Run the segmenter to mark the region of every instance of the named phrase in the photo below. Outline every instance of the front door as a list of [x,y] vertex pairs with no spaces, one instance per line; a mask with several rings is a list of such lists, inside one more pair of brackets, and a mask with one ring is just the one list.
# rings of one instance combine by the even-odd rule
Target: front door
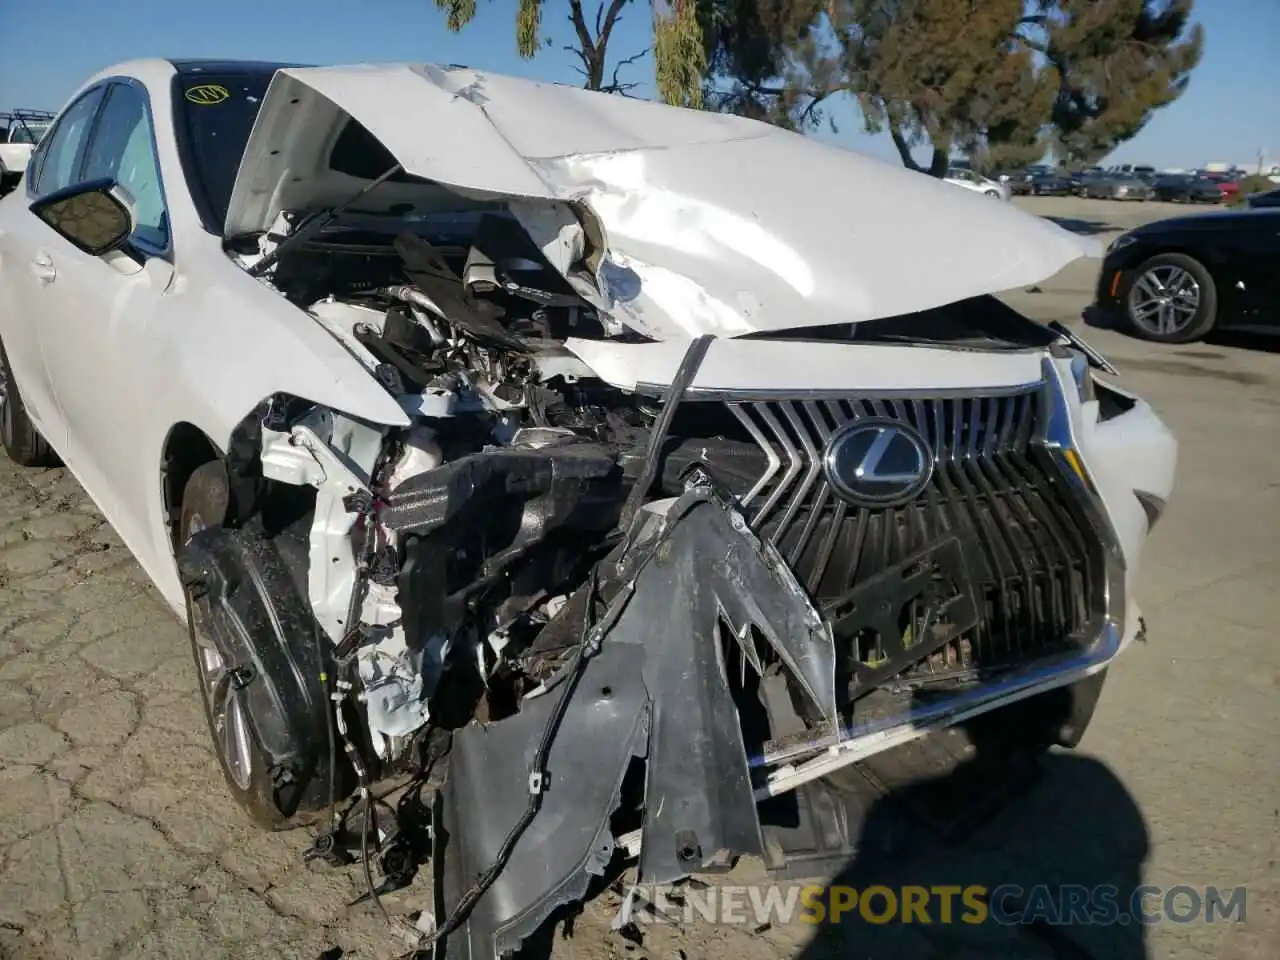
[[127,543],[145,542],[148,535],[144,503],[148,483],[158,482],[158,452],[139,450],[132,431],[156,393],[151,384],[162,374],[153,361],[159,350],[154,325],[160,303],[173,276],[168,221],[147,94],[143,86],[131,81],[111,82],[85,148],[79,183],[113,179],[132,202],[135,225],[126,248],[99,257],[86,254],[50,230],[48,241],[58,272],[40,328],[49,379],[65,424],[66,459]]

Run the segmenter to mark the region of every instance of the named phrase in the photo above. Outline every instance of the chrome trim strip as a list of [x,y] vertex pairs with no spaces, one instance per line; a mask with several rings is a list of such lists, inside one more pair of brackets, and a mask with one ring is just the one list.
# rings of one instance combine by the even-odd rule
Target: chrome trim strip
[[803,469],[798,450],[787,435],[776,415],[764,404],[756,408],[756,412],[772,432],[787,458],[788,465],[783,476],[754,517],[754,522],[757,526],[764,523],[769,514],[781,503],[789,488]]
[[[852,390],[848,388],[825,390],[796,388],[740,389],[690,387],[683,397],[684,402],[715,400],[727,402],[764,402],[788,400],[795,401],[816,400],[821,401],[871,399],[914,399],[926,394],[929,399],[962,399],[972,397],[986,397],[995,398],[1043,389],[1044,381],[1038,380],[1022,384],[995,387],[981,386],[958,388],[928,388],[924,387]],[[668,386],[639,381],[633,390],[635,394],[661,398],[668,392]]]
[[747,493],[739,501],[740,506],[745,507],[764,489],[767,484],[781,468],[781,460],[777,455],[765,435],[748,415],[741,405],[730,403],[729,408],[756,442],[766,454],[768,461],[766,470]]
[[[1114,624],[1108,622],[1091,650],[1056,666],[1043,666],[1027,675],[1005,677],[942,703],[912,710],[902,716],[845,729],[839,742],[833,739],[802,749],[808,760],[796,764],[786,763],[802,754],[797,751],[782,752],[752,759],[752,767],[779,764],[787,764],[771,773],[766,783],[756,790],[757,801],[779,795],[855,762],[1000,707],[1073,683],[1114,658],[1120,649],[1121,634]],[[822,751],[817,757],[810,755],[816,750]]]

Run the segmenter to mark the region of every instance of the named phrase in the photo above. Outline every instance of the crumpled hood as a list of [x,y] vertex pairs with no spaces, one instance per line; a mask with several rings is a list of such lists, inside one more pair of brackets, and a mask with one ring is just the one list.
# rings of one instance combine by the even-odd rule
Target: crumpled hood
[[593,265],[604,308],[619,320],[660,340],[708,333],[725,336],[896,316],[1043,281],[1079,257],[1100,255],[1100,245],[1011,206],[899,167],[759,122],[459,68],[403,65],[282,69],[272,81],[242,160],[226,225],[227,235],[266,230],[280,210],[329,204],[349,196],[360,181],[332,175],[327,162],[339,131],[352,116],[382,142],[407,172],[476,198],[514,198],[513,210],[560,269],[591,240],[605,248]]

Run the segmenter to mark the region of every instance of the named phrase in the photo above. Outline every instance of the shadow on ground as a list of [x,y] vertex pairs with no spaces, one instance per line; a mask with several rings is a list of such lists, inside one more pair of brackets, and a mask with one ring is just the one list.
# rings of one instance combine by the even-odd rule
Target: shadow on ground
[[[1059,923],[1056,914],[1066,899],[1102,896],[1099,887],[1115,887],[1113,916],[1127,912],[1131,892],[1142,884],[1142,868],[1150,845],[1143,817],[1126,789],[1104,764],[1079,754],[1054,752],[1034,761],[1035,783],[980,825],[961,828],[961,835],[932,825],[919,813],[948,803],[963,808],[984,762],[981,749],[973,758],[942,777],[924,780],[879,797],[865,813],[859,851],[832,882],[863,891],[874,885],[900,892],[904,886],[955,888],[953,920],[977,915],[958,890],[980,884],[994,901],[985,923],[940,923],[938,900],[931,901],[932,923],[868,923],[856,914],[836,924],[824,923],[800,955],[800,960],[847,960],[851,957],[900,960],[1004,958],[1008,960],[1144,960],[1147,956],[1144,925],[1130,922]],[[1094,898],[1087,909],[1105,911],[1105,904]]]
[[1081,235],[1090,236],[1116,231],[1116,226],[1101,220],[1088,220],[1070,217],[1058,216],[1045,216],[1046,219],[1067,230]]

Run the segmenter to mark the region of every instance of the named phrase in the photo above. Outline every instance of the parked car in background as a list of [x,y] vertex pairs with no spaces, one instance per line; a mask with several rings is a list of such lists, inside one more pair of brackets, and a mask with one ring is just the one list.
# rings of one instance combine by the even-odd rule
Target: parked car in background
[[999,181],[979,174],[970,169],[952,166],[944,177],[944,181],[967,189],[975,191],[996,199],[1007,200],[1011,199],[1012,191],[1008,184]]
[[1215,213],[1173,218],[1150,223],[1117,237],[1106,251],[1099,277],[1095,301],[1099,310],[1116,316],[1133,333],[1146,339],[1170,343],[1182,343],[1200,339],[1213,329],[1264,327],[1274,332],[1280,324],[1280,272],[1274,268],[1280,261],[1280,208],[1263,208],[1255,210]]
[[1013,195],[1026,195],[1031,193],[1031,183],[1037,177],[1051,173],[1049,166],[1037,164],[1014,170],[1005,172],[999,175],[997,179],[1008,185]]
[[1004,182],[1013,196],[1025,196],[1032,193],[1031,187],[1033,178],[1018,176]]
[[1159,177],[1151,185],[1155,199],[1168,202],[1183,203],[1196,203],[1219,204],[1224,200],[1216,182],[1189,174],[1176,174]]
[[1115,174],[1091,178],[1084,182],[1081,191],[1081,195],[1088,198],[1122,201],[1144,201],[1152,199],[1154,195],[1151,185],[1142,179],[1129,174]]
[[1196,172],[1200,178],[1212,182],[1217,188],[1223,201],[1229,200],[1239,192],[1240,184],[1240,174],[1234,171],[1219,171],[1201,170]]
[[1280,207],[1280,189],[1252,194],[1245,198],[1246,206],[1252,209],[1271,208]]
[[1040,196],[1070,196],[1073,192],[1073,186],[1069,178],[1061,174],[1046,172],[1032,178],[1028,186],[1028,192],[1033,195]]
[[45,111],[17,109],[7,113],[0,113],[0,196],[12,190],[21,179],[35,145],[41,140],[54,115]]
[[1109,175],[1105,171],[1097,167],[1083,169],[1066,172],[1066,177],[1070,183],[1074,194],[1078,196],[1084,196],[1085,187],[1093,181],[1104,178]]
[[1147,177],[1156,175],[1156,169],[1154,166],[1145,164],[1122,164],[1109,169],[1110,174],[1133,176],[1145,179]]

